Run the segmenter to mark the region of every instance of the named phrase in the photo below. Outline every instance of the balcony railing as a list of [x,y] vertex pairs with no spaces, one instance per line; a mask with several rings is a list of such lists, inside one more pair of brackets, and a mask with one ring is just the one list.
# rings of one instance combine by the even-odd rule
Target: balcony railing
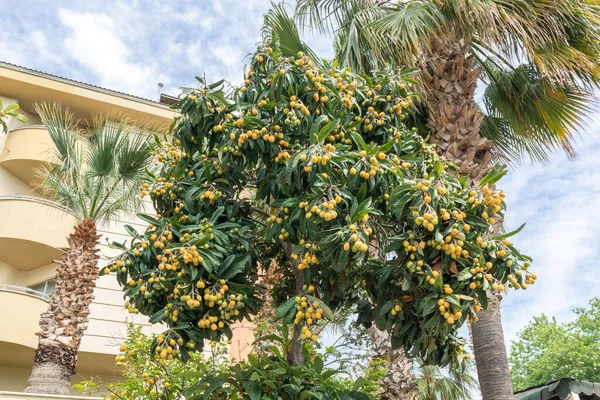
[[20,392],[0,391],[0,399],[3,400],[97,400],[102,400],[102,397],[86,397],[82,396],[60,395],[38,394],[24,393]]
[[9,131],[12,132],[21,130],[32,129],[46,129],[46,127],[42,124],[33,124],[29,125],[24,125],[13,128]]
[[34,187],[39,179],[37,172],[42,166],[52,162],[49,156],[54,151],[55,146],[47,130],[44,126],[36,125],[27,125],[13,129],[9,132],[3,149],[0,155],[0,166],[1,166],[27,185]]
[[0,200],[12,200],[16,199],[34,202],[39,204],[48,205],[58,209],[66,212],[74,216],[76,216],[72,211],[72,210],[57,202],[39,197],[24,195],[15,194],[17,195],[8,195],[0,196]]
[[25,294],[30,296],[39,298],[47,301],[51,297],[47,294],[31,289],[31,288],[19,286],[7,284],[0,284],[0,291],[4,291],[9,292]]
[[37,197],[14,195],[0,197],[0,214],[2,218],[0,225],[0,260],[18,270],[27,272],[47,265],[60,258],[64,248],[68,248],[68,238],[74,226],[78,224],[78,218],[68,209],[58,203]]

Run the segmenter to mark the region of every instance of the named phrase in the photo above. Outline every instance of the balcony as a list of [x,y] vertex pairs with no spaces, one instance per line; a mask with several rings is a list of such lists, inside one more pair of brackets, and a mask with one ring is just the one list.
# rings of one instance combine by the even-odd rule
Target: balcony
[[10,131],[6,140],[5,148],[0,156],[0,165],[11,173],[23,182],[31,186],[37,180],[36,171],[48,161],[54,146],[49,134],[44,126],[24,126]]
[[78,221],[76,217],[59,204],[40,198],[25,196],[1,196],[0,201],[0,214],[3,218],[0,228],[0,260],[18,271],[27,272],[48,265],[61,256],[63,249],[68,247],[67,237],[71,232]]
[[[0,304],[4,305],[0,310],[0,320],[5,322],[0,330],[0,343],[3,342],[21,346],[34,350],[37,346],[37,337],[34,332],[39,331],[39,315],[47,309],[47,300],[49,297],[43,293],[24,287],[2,284],[0,284]],[[5,353],[7,357],[15,352]]]
[[[40,314],[47,310],[49,296],[41,292],[26,287],[4,284],[0,284],[0,320],[4,324],[0,330],[0,399],[30,400],[63,399],[89,399],[89,397],[41,395],[24,394],[20,392],[25,386],[31,369],[34,352],[38,344],[38,339],[35,333],[39,331],[39,322]],[[118,370],[115,365],[114,354],[96,353],[80,348],[78,355],[77,374],[74,378],[73,384],[82,379],[88,379],[102,374],[105,381],[113,379]],[[76,390],[72,390],[72,394],[76,394]]]

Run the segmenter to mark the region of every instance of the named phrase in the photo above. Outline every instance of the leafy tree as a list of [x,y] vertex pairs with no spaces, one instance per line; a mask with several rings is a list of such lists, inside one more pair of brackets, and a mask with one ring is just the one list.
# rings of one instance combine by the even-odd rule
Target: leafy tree
[[[297,0],[297,10],[300,20],[322,31],[335,33],[336,56],[342,66],[351,66],[354,70],[369,73],[386,65],[419,67],[422,99],[420,111],[413,119],[414,125],[427,127],[438,152],[456,165],[477,184],[500,156],[506,163],[528,156],[535,160],[547,161],[549,153],[561,148],[573,156],[573,135],[592,110],[593,93],[599,82],[600,70],[597,62],[600,52],[598,24],[600,15],[595,1],[581,0],[542,2],[527,0],[446,0],[385,1],[365,0]],[[499,298],[490,294],[490,312],[481,314],[479,324],[473,325],[472,330],[480,383],[484,399],[513,399],[499,309]],[[474,99],[479,79],[487,85],[483,96],[483,109]]]
[[137,212],[141,206],[138,188],[146,176],[145,169],[151,159],[151,150],[145,137],[131,133],[136,129],[125,121],[115,123],[103,119],[82,131],[79,123],[69,110],[62,110],[60,106],[43,104],[35,107],[55,146],[52,156],[53,164],[40,172],[43,182],[42,188],[47,196],[68,208],[79,220],[68,240],[69,247],[61,257],[56,272],[55,289],[50,298],[48,309],[41,316],[38,348],[35,353],[33,367],[25,391],[30,393],[69,394],[71,377],[75,372],[77,353],[83,334],[87,327],[87,319],[99,270],[97,266],[99,237],[96,225],[124,213]]
[[228,372],[213,376],[206,376],[203,380],[187,389],[183,394],[189,397],[200,391],[198,399],[229,399],[233,398],[256,399],[268,398],[293,399],[305,399],[320,398],[326,400],[375,399],[372,392],[378,388],[373,383],[373,378],[378,376],[376,371],[372,371],[368,376],[354,380],[350,377],[345,378],[340,375],[344,372],[327,368],[322,356],[308,345],[303,348],[304,361],[300,363],[288,363],[288,355],[293,345],[286,327],[280,327],[275,334],[258,338],[258,342],[267,341],[269,353],[258,356],[249,355],[248,360],[233,365]]
[[11,117],[16,119],[22,123],[27,123],[27,117],[23,115],[16,112],[20,106],[17,104],[11,104],[4,107],[1,97],[0,99],[0,133],[4,133],[8,132],[7,118]]
[[[414,99],[407,72],[374,73],[373,77],[358,76],[348,69],[324,68],[302,52],[288,57],[273,36],[254,53],[243,86],[225,92],[222,81],[208,85],[200,78],[201,89],[187,89],[177,107],[181,113],[173,125],[173,141],[156,155],[163,168],[152,183],[144,187],[142,195],[151,195],[158,216],[139,215],[150,224],[143,234],[127,228],[133,237],[130,245],[114,244],[125,251],[103,273],[114,271],[126,294],[129,311],[149,316],[153,323],[164,322],[168,330],[152,346],[160,358],[188,357],[190,348],[206,341],[216,343],[223,334],[231,338],[231,323],[257,314],[261,287],[255,283],[259,267],[275,262],[281,279],[270,291],[278,311],[275,318],[294,328],[291,343],[273,362],[281,365],[284,356],[292,369],[308,365],[302,342],[317,342],[320,320],[333,318],[333,309],[357,305],[361,324],[390,332],[393,345],[434,364],[458,364],[467,356],[455,331],[487,305],[487,290],[519,285],[536,280],[527,271],[530,259],[520,254],[506,238],[511,235],[492,236],[489,229],[505,208],[504,193],[490,188],[502,175],[499,166],[486,176],[478,187],[469,187],[466,178],[456,179],[452,167],[414,130],[408,129],[403,122]],[[239,389],[249,377],[241,371],[236,375]],[[249,396],[248,389],[241,389],[240,397]],[[265,381],[264,393],[272,393]]]
[[558,323],[555,318],[549,318],[543,314],[533,319],[519,334],[517,339],[512,342],[510,354],[511,375],[513,384],[517,390],[523,389],[566,377],[573,377],[577,379],[593,382],[600,382],[600,299],[594,297],[589,304],[589,308],[581,308],[574,310],[577,317],[575,321],[568,323]]
[[135,400],[140,399],[180,399],[184,391],[204,377],[221,373],[229,369],[228,353],[226,343],[219,343],[208,356],[205,352],[193,352],[188,363],[183,363],[178,357],[170,360],[157,359],[155,353],[151,351],[153,337],[143,334],[140,326],[129,324],[125,340],[116,358],[116,364],[120,369],[121,379],[115,382],[104,382],[99,379],[91,379],[72,386],[85,393],[97,395],[99,393],[105,394],[107,399]]

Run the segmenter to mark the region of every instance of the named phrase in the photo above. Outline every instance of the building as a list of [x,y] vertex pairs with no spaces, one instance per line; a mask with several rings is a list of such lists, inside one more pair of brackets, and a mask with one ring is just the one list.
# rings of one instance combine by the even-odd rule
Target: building
[[514,393],[516,400],[596,400],[600,399],[600,383],[581,381],[571,378],[562,378],[562,379],[550,382],[518,391]]
[[[163,132],[167,130],[175,114],[167,105],[118,92],[0,62],[0,97],[5,105],[19,103],[21,113],[29,117],[26,126],[13,119],[8,122],[9,132],[0,136],[0,320],[0,398],[14,398],[3,392],[19,392],[24,389],[32,364],[32,358],[36,347],[39,315],[46,309],[46,301],[53,288],[53,277],[61,249],[67,247],[67,237],[76,223],[76,218],[62,207],[42,197],[35,188],[37,168],[47,161],[48,154],[53,145],[47,132],[33,112],[33,105],[38,102],[58,102],[69,108],[82,120],[90,120],[95,115],[120,115]],[[114,360],[128,320],[144,326],[146,332],[160,332],[162,327],[150,325],[146,316],[128,314],[123,305],[122,291],[113,277],[105,276],[98,280],[88,326],[80,348],[77,371],[72,383],[97,375],[106,380],[116,379],[119,374]],[[123,219],[98,228],[102,234],[101,255],[111,257],[119,252],[106,246],[107,240],[122,242],[129,237],[122,225],[126,223],[142,231],[147,225],[141,221]],[[239,325],[234,331],[234,339],[230,349],[231,356],[239,359],[248,352],[252,338],[252,329]],[[107,262],[103,256],[100,261],[100,268]]]

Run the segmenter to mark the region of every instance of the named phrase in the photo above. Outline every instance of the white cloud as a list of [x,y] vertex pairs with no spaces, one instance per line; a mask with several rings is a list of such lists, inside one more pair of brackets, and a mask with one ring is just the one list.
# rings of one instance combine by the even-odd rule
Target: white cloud
[[218,23],[217,19],[213,17],[208,16],[206,17],[201,18],[200,23],[202,27],[203,28],[208,31],[211,31]]
[[77,12],[61,8],[58,12],[60,22],[70,29],[63,43],[68,54],[82,66],[96,76],[100,85],[108,88],[151,98],[155,96],[157,82],[169,83],[169,77],[157,70],[153,63],[146,64],[134,61],[131,51],[119,36],[120,27],[112,17],[103,13]]
[[524,253],[533,257],[532,271],[538,274],[538,282],[526,291],[512,292],[503,300],[503,321],[507,345],[533,316],[543,313],[563,321],[572,317],[570,310],[575,307],[585,306],[590,298],[599,295],[596,284],[600,281],[600,269],[595,266],[600,253],[600,248],[597,243],[600,236],[600,221],[598,210],[600,203],[600,164],[597,157],[600,152],[600,138],[597,131],[595,136],[585,137],[580,145],[579,159],[571,161],[559,156],[551,165],[541,166],[524,165],[511,172],[510,176],[499,184],[507,192],[507,224],[513,229],[523,222],[527,223],[525,229],[513,239],[515,243]]

